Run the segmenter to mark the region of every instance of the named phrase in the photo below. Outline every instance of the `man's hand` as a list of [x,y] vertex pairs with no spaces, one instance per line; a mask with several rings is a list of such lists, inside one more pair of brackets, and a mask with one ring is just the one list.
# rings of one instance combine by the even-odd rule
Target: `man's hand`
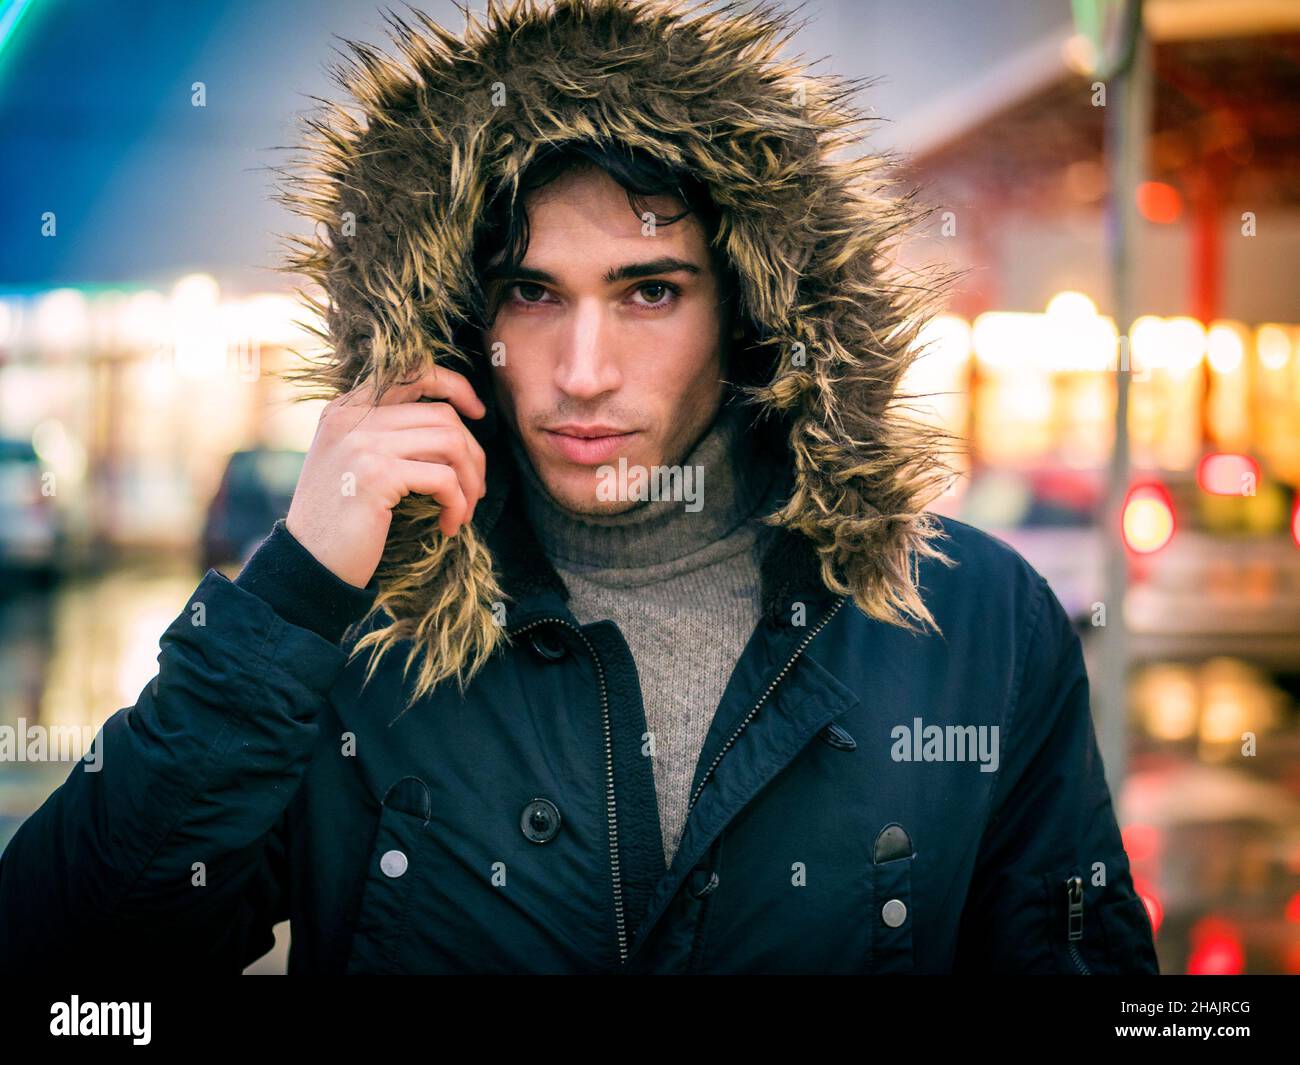
[[391,523],[392,509],[409,492],[428,494],[443,506],[438,522],[443,533],[453,537],[470,518],[486,490],[484,452],[459,417],[482,418],[486,409],[463,374],[437,367],[410,383],[392,385],[377,406],[373,405],[374,386],[367,383],[331,401],[323,410],[286,518],[286,529],[324,566],[348,583],[364,589],[379,566]]

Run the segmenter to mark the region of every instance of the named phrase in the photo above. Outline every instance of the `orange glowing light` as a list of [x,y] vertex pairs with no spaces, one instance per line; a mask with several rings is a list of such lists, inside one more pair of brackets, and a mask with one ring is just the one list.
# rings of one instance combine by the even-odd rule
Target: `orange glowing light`
[[1172,186],[1164,182],[1148,181],[1139,184],[1136,191],[1136,204],[1139,212],[1145,220],[1159,224],[1168,224],[1177,220],[1182,213],[1182,201],[1180,193]]

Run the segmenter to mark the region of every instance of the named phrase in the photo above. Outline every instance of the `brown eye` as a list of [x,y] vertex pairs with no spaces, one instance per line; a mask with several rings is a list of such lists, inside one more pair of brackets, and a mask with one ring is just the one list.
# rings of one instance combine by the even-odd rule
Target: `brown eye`
[[677,287],[665,282],[648,282],[638,287],[638,291],[646,301],[643,306],[661,307],[670,305],[678,292]]
[[[522,301],[528,303],[538,302],[545,296],[545,289],[539,284],[528,282],[518,282],[514,287],[520,294]],[[528,295],[525,290],[530,290],[536,294],[532,296]]]

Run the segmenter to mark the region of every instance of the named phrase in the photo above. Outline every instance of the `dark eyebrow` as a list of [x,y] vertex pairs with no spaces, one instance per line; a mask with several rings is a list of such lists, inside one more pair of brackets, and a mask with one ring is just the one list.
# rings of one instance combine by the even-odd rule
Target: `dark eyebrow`
[[[603,278],[604,283],[611,284],[619,281],[682,271],[697,275],[701,273],[700,267],[689,261],[673,257],[662,257],[649,261],[622,265],[607,271]],[[521,266],[509,271],[494,268],[487,272],[487,281],[507,276],[512,280],[558,285],[558,279],[545,270]]]
[[608,271],[603,279],[608,285],[618,281],[682,271],[698,275],[701,271],[697,265],[689,261],[671,257],[663,257],[641,263],[626,264]]

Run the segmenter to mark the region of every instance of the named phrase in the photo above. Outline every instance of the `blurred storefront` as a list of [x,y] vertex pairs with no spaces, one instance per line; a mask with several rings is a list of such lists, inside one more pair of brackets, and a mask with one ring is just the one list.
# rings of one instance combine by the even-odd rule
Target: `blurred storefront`
[[41,495],[58,516],[67,539],[61,557],[66,568],[100,563],[125,551],[189,550],[197,543],[206,508],[217,488],[228,455],[246,447],[306,449],[319,411],[319,403],[296,401],[294,390],[277,376],[311,338],[296,324],[302,313],[291,297],[273,294],[224,297],[211,276],[191,275],[179,279],[169,291],[71,288],[42,292],[0,294],[0,439],[29,443],[38,456],[43,477]]
[[[1278,5],[1240,5],[1211,21],[1198,20],[1207,5],[1156,3],[1149,8],[1151,102],[1130,289],[1139,315],[1127,331],[1116,325],[1106,246],[1108,169],[1104,96],[1083,72],[1079,37],[1065,43],[1056,73],[1016,87],[1003,79],[997,108],[970,107],[980,121],[950,128],[914,158],[910,177],[938,209],[929,235],[906,254],[967,271],[951,313],[933,322],[910,383],[915,408],[962,439],[952,463],[965,474],[935,507],[998,533],[1022,551],[1050,582],[1079,625],[1095,686],[1107,607],[1102,570],[1107,544],[1122,543],[1129,577],[1122,605],[1128,663],[1127,770],[1116,790],[1138,888],[1148,903],[1165,972],[1300,972],[1300,326],[1300,31],[1300,7],[1278,22]],[[1121,520],[1111,527],[1104,509],[1120,373],[1128,374],[1129,483]]]

